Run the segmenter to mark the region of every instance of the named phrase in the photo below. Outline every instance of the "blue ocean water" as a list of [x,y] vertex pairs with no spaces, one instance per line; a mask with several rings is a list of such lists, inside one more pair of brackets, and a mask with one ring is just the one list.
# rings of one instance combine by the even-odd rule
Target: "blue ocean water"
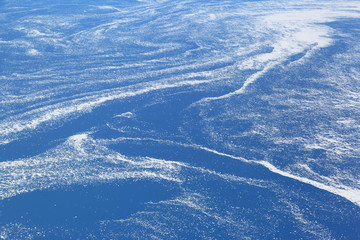
[[356,1],[298,1],[264,0],[253,1],[151,0],[60,1],[38,0],[17,1],[2,0],[0,7],[0,239],[352,239],[360,239],[360,139],[360,3]]

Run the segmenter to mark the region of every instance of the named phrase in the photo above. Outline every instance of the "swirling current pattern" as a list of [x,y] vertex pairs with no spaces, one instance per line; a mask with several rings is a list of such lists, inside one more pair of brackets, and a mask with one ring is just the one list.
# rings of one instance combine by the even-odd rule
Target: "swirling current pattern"
[[263,0],[253,1],[151,0],[59,1],[5,0],[0,3],[0,239],[360,239],[360,83],[360,3],[356,1],[301,1]]

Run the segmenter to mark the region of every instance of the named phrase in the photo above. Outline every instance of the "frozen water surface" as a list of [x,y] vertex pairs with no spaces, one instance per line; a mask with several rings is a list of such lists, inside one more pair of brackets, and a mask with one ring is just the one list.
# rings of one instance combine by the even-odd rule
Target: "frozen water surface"
[[360,3],[356,1],[270,1],[135,0],[19,1],[4,0],[0,3],[0,239],[360,239],[360,43]]

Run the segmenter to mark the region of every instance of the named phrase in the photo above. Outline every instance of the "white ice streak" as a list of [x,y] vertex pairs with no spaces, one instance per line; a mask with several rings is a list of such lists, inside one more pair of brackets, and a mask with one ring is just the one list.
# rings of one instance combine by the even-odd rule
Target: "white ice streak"
[[0,145],[8,143],[16,139],[18,133],[35,129],[42,124],[48,123],[51,124],[56,121],[69,117],[72,115],[90,111],[94,108],[113,100],[126,98],[135,96],[153,91],[201,84],[208,82],[204,80],[196,80],[192,81],[185,81],[172,83],[160,82],[141,84],[131,88],[120,88],[109,90],[104,90],[93,94],[93,95],[48,106],[33,110],[17,116],[11,117],[0,122]]
[[[23,193],[67,185],[95,183],[106,181],[126,179],[149,179],[170,181],[178,183],[185,181],[182,171],[191,170],[206,175],[213,176],[229,182],[236,182],[262,188],[268,187],[271,183],[261,180],[241,177],[230,174],[221,173],[201,167],[192,166],[184,162],[172,161],[147,157],[140,157],[134,158],[125,156],[108,148],[108,144],[113,144],[119,141],[125,140],[125,138],[114,139],[110,140],[96,140],[90,137],[89,133],[82,133],[70,137],[62,144],[53,149],[48,151],[43,154],[30,158],[0,163],[0,197],[1,199],[12,197]],[[126,138],[126,140],[153,140],[168,144],[173,144],[185,147],[190,147],[204,150],[219,154],[219,152],[206,148],[200,146],[153,139],[148,139]]]
[[40,155],[26,159],[19,160],[0,163],[0,199],[12,197],[24,193],[32,191],[73,184],[86,184],[90,183],[126,179],[147,179],[162,180],[176,182],[181,182],[180,172],[182,165],[175,162],[146,157],[140,158],[129,158],[109,149],[90,137],[88,133],[71,136],[67,141],[59,146]]
[[286,177],[311,185],[315,187],[332,193],[341,196],[359,206],[360,206],[360,189],[352,188],[345,185],[340,184],[336,185],[328,185],[303,177],[298,176],[279,169],[270,163],[266,161],[252,160],[247,160],[247,159],[216,151],[216,150],[201,146],[197,145],[194,145],[195,148],[198,148],[218,155],[227,157],[239,160],[248,163],[258,164],[263,166],[272,172],[280,175]]
[[227,94],[216,97],[213,97],[203,98],[200,102],[224,99],[227,98],[231,97],[235,95],[243,94],[248,86],[255,81],[260,77],[265,74],[268,70],[274,67],[278,63],[269,63],[265,68],[260,71],[257,72],[252,75],[247,79],[246,80],[241,88],[233,92],[231,92]]
[[[286,177],[311,185],[315,187],[343,197],[348,200],[359,206],[360,206],[360,189],[353,188],[330,180],[328,181],[329,185],[310,179],[303,177],[298,176],[285,171],[279,169],[270,163],[266,161],[258,160],[250,160],[240,157],[218,151],[210,148],[195,144],[178,143],[176,142],[165,140],[160,140],[149,138],[117,138],[118,141],[126,140],[147,141],[156,141],[168,144],[194,148],[203,150],[217,155],[239,160],[246,163],[262,165],[272,172],[280,175]],[[239,181],[247,181],[250,185],[252,180],[248,179],[242,179],[238,177],[230,175],[224,174],[220,174],[213,171],[198,168],[198,170],[212,174],[214,174],[225,179]],[[258,182],[256,185],[261,186]],[[116,139],[111,140],[116,142]]]
[[248,160],[244,158],[235,156],[217,151],[206,147],[195,145],[194,147],[219,155],[239,160],[248,163],[258,164],[263,166],[272,172],[280,175],[286,177],[311,185],[315,187],[332,193],[341,196],[359,206],[360,206],[360,189],[352,188],[345,185],[340,184],[336,185],[327,185],[317,181],[295,175],[279,169],[270,163],[266,161],[252,160]]
[[[304,10],[294,9],[287,11],[276,12],[275,10],[263,13],[253,21],[256,21],[255,27],[259,32],[263,31],[271,35],[270,40],[264,41],[263,46],[272,48],[271,52],[256,55],[238,64],[239,69],[244,70],[246,69],[259,70],[244,81],[242,88],[221,96],[215,97],[203,98],[200,102],[224,99],[236,95],[243,94],[249,85],[254,82],[275,67],[282,64],[292,56],[299,54],[304,53],[302,59],[307,57],[319,49],[327,47],[331,45],[333,41],[333,30],[324,24],[335,20],[338,18],[345,18],[360,17],[360,13],[348,9],[340,4],[340,9],[335,8],[330,8],[326,5],[319,7],[323,9],[308,9]],[[359,6],[357,2],[351,2],[348,6],[353,3],[353,6]]]
[[311,185],[315,187],[332,193],[341,196],[359,206],[360,206],[360,189],[352,188],[342,184],[336,185],[327,185],[317,181],[295,175],[279,169],[270,163],[266,161],[253,160],[249,160],[239,157],[234,156],[229,154],[219,152],[215,150],[204,147],[201,147],[201,149],[223,156],[229,157],[235,159],[237,159],[249,163],[253,163],[261,165],[265,167],[272,172],[280,175],[286,177]]

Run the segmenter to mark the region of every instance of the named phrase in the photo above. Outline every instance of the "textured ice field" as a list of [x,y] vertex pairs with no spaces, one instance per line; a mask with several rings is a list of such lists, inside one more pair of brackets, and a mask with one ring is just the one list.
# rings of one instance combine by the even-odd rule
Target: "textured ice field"
[[0,7],[0,239],[360,239],[360,1],[254,1],[150,0],[98,1],[2,0]]

